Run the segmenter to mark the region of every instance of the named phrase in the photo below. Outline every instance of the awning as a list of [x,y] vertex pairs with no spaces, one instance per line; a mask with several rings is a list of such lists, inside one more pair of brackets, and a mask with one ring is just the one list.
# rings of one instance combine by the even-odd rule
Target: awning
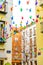
[[4,51],[0,51],[0,58],[3,59],[1,58],[6,59],[7,59],[6,53]]

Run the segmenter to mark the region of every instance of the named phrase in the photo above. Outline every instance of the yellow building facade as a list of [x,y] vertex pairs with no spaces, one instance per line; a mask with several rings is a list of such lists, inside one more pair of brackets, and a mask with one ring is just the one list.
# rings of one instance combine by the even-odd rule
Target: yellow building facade
[[36,37],[37,49],[37,65],[43,65],[43,30],[42,32],[43,28],[43,7],[41,6],[43,2],[40,0],[38,0],[38,5],[36,7],[36,15],[39,15],[38,19],[37,17],[38,21],[36,24]]
[[[2,8],[0,7],[0,65],[5,65],[5,64],[13,65],[11,64],[12,63],[12,52],[11,51],[12,50],[12,38],[10,37],[8,39],[4,40],[3,39],[5,37],[6,38],[5,34],[7,34],[8,33],[10,35],[10,28],[9,28],[9,24],[11,22],[11,19],[10,19],[11,18],[11,11],[10,10],[11,7],[12,7],[12,3],[9,2],[9,0],[7,1],[8,3],[7,4],[5,0],[2,0],[2,1],[5,1],[5,3],[3,2],[4,3],[4,7]],[[5,31],[4,31],[4,27],[6,27],[7,28],[7,33],[4,33]],[[6,5],[6,11],[5,11],[5,5]],[[6,26],[6,22],[9,22]],[[3,4],[1,6],[3,6]],[[1,2],[0,2],[1,3]],[[8,7],[8,8],[7,7]],[[10,12],[10,13],[9,13]],[[4,32],[3,31],[4,31]]]

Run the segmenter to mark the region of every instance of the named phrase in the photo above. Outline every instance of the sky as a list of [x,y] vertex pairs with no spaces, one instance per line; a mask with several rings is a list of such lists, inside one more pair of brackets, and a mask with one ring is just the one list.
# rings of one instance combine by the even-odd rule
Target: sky
[[[31,23],[32,21],[33,23],[33,18],[34,20],[36,15],[35,12],[36,14],[35,9],[35,0],[12,0],[14,1],[10,0],[9,1],[11,5],[13,1],[13,6],[12,4],[13,8],[13,12],[11,17],[12,23],[11,21],[11,25],[15,27],[26,26],[26,25]],[[0,3],[1,5],[3,2],[4,0],[3,1],[2,0],[0,0],[1,1]],[[7,1],[8,1],[9,0],[7,0]]]
[[35,20],[35,0],[13,0],[13,16],[12,25],[15,26],[19,27],[22,26],[26,26],[26,24],[30,24],[33,20],[34,18]]

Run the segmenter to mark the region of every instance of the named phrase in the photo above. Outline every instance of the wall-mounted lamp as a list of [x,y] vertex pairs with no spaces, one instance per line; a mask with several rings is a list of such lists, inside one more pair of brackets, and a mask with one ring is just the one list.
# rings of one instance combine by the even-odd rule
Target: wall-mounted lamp
[[43,33],[43,22],[40,22],[41,29],[41,33]]

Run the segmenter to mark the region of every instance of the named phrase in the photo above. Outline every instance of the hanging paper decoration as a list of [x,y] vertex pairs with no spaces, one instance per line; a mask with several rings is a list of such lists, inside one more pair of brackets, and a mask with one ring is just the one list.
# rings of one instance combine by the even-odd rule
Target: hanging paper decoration
[[28,25],[28,21],[27,19],[26,25]]
[[22,24],[22,20],[20,23]]
[[32,25],[36,23],[32,21]]
[[22,25],[22,20],[20,23],[20,28]]
[[24,18],[22,15],[21,19],[23,20]]
[[32,20],[35,21],[35,19]]
[[38,19],[36,19],[36,22],[38,22]]
[[39,4],[38,3],[37,0],[36,0],[35,5]]
[[32,16],[28,17],[31,19],[32,19]]
[[6,34],[6,39],[8,39],[8,34]]
[[2,5],[0,5],[0,10],[2,7]]
[[31,9],[29,9],[29,12],[31,12]]
[[13,20],[13,16],[12,15],[11,20]]
[[27,26],[22,27],[25,29],[26,27]]
[[17,24],[15,24],[16,29],[17,28]]
[[20,30],[23,30],[23,27],[21,25]]
[[14,20],[12,23],[15,24]]
[[29,3],[29,1],[27,1],[27,6]]
[[13,8],[13,7],[11,7],[10,9],[12,12]]
[[21,1],[19,0],[18,3],[19,6],[21,3]]
[[[13,15],[15,17],[15,19],[13,19],[17,23],[18,22],[19,25],[17,25],[18,28],[19,26],[25,26],[28,23],[26,22],[28,18],[29,19],[29,24],[31,21],[30,19],[32,19],[32,17],[34,17],[34,15],[30,13],[33,13],[34,12],[35,13],[34,6],[36,5],[34,4],[34,6],[31,5],[32,2],[36,3],[33,1],[30,2],[30,0],[28,0],[26,1],[24,0],[24,1],[23,0],[17,0],[16,2],[14,0],[15,3],[13,8],[17,5],[16,9],[13,9],[14,11],[13,10],[14,14]],[[23,23],[21,25],[20,22],[18,21],[23,20]],[[20,5],[18,6],[18,5]],[[27,11],[28,10],[28,11]],[[34,11],[33,10],[34,10]],[[29,18],[30,18],[30,19]],[[35,19],[35,18],[34,18]],[[25,23],[25,24],[24,23]],[[22,25],[23,24],[23,25]],[[15,27],[15,26],[14,26]]]
[[19,25],[22,26],[22,24]]
[[36,15],[37,18],[39,18],[39,15]]
[[39,17],[40,20],[43,18]]
[[21,13],[23,10],[21,7],[20,9]]
[[6,42],[6,38],[2,38],[4,42],[5,40]]

